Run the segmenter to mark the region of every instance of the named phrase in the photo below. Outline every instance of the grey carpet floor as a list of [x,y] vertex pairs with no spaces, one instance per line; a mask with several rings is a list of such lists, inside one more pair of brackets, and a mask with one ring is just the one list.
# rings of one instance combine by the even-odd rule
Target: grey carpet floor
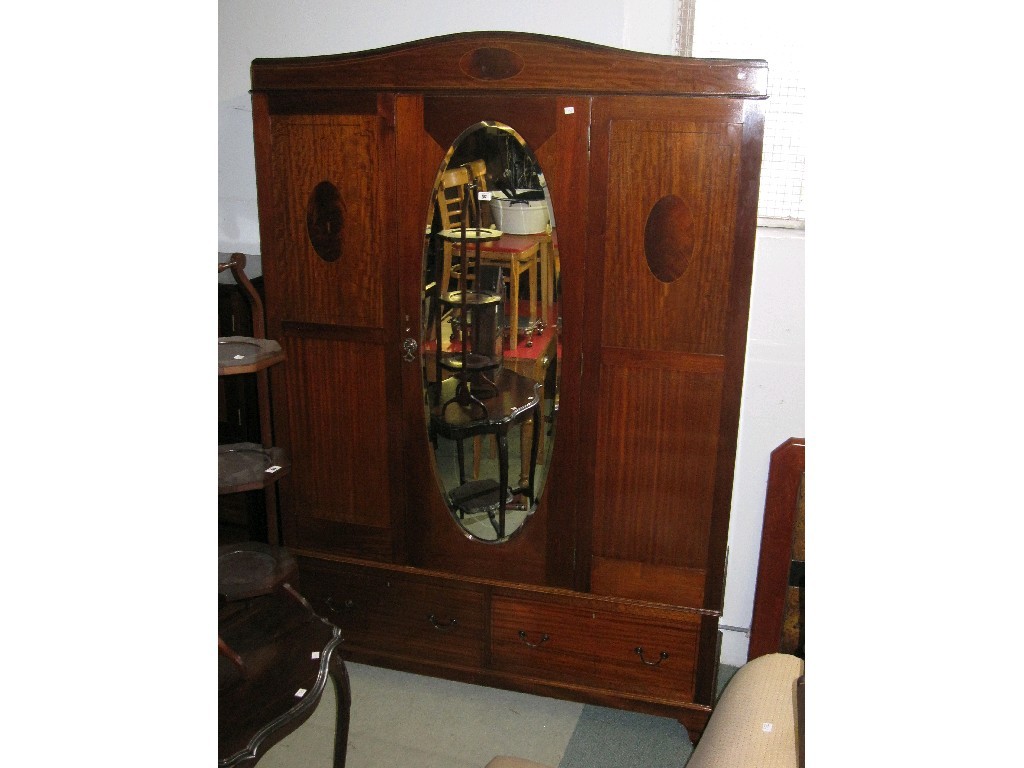
[[[686,730],[674,720],[427,677],[347,662],[352,692],[347,768],[483,768],[494,755],[515,755],[560,768],[655,768],[684,765],[692,750]],[[329,688],[310,720],[271,749],[259,763],[260,768],[326,768],[331,765],[336,701]],[[723,666],[718,686],[723,686],[735,669]]]
[[687,731],[674,719],[653,717],[637,713],[593,706],[585,706],[558,768],[677,768],[685,764],[693,750]]

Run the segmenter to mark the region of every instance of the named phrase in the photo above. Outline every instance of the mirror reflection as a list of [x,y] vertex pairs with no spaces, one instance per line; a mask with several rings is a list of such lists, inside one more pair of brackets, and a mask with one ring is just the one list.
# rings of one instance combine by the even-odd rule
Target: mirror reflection
[[502,542],[520,530],[534,512],[546,482],[551,459],[558,406],[559,336],[559,276],[557,238],[552,206],[543,173],[529,147],[515,130],[499,122],[482,122],[468,128],[449,149],[438,173],[429,204],[423,272],[421,348],[427,431],[433,450],[435,476],[453,517],[468,536],[485,541]]

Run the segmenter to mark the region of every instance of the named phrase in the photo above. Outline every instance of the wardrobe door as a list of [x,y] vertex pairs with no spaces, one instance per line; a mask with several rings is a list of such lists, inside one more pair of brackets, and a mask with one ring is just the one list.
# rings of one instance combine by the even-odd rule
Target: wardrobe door
[[257,95],[254,99],[263,254],[269,324],[286,352],[284,375],[275,380],[275,425],[293,460],[293,474],[280,486],[285,543],[291,547],[328,552],[347,552],[388,561],[396,557],[396,518],[403,508],[401,438],[401,420],[389,416],[401,412],[398,342],[395,228],[390,222],[395,157],[389,99],[371,94],[316,99],[316,112],[303,109],[300,97]]
[[590,553],[591,591],[720,611],[750,282],[760,148],[760,111],[755,102],[727,98],[609,97],[594,101],[586,308],[589,336],[585,344],[584,379],[596,394],[586,406],[584,445],[594,460],[582,462],[592,518]]
[[[586,141],[589,111],[586,99],[572,96],[477,93],[458,95],[400,95],[395,102],[399,165],[405,186],[396,203],[401,222],[402,316],[408,328],[426,328],[421,365],[404,364],[409,444],[407,469],[410,492],[407,514],[408,565],[480,578],[496,578],[523,583],[574,586],[574,535],[575,527],[579,368],[560,364],[562,360],[579,360],[583,325],[581,316],[586,212],[578,203],[586,195]],[[520,528],[499,543],[467,534],[445,501],[446,489],[439,486],[438,457],[428,438],[423,371],[432,376],[435,362],[428,318],[424,274],[424,225],[430,223],[439,171],[450,161],[457,144],[471,152],[482,152],[473,135],[483,126],[505,126],[521,138],[545,180],[557,224],[552,237],[557,248],[559,269],[557,312],[545,330],[530,342],[538,360],[547,353],[554,362],[554,376],[534,379],[557,393],[561,404],[554,410],[555,397],[544,403],[543,429],[552,453],[540,457],[545,479],[537,504]],[[505,344],[504,365],[509,371],[529,360],[530,349],[521,338],[516,359]],[[495,155],[489,155],[491,187],[501,176],[494,170]],[[493,437],[488,435],[480,450],[493,451]],[[535,374],[540,365],[526,369]]]

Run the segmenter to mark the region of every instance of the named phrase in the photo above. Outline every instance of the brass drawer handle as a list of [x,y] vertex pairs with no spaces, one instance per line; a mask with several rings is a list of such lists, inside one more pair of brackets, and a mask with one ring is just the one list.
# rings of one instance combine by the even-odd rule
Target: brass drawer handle
[[519,638],[530,648],[537,648],[550,639],[549,635],[546,632],[541,635],[540,641],[536,643],[532,643],[527,640],[527,634],[525,630],[519,630],[518,633]]
[[668,652],[664,651],[660,652],[658,661],[647,661],[644,657],[644,649],[639,645],[634,651],[640,658],[641,661],[646,665],[656,667],[660,665],[662,661],[666,660],[669,656]]
[[436,630],[444,632],[450,631],[456,627],[457,623],[457,619],[452,618],[446,623],[438,621],[438,620],[434,614],[430,614],[427,619]]

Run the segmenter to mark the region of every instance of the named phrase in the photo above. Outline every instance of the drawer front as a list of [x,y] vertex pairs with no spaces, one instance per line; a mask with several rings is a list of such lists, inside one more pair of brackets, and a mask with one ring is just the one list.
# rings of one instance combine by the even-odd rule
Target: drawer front
[[482,662],[484,629],[483,590],[451,581],[379,569],[300,558],[300,583],[303,591],[318,613],[342,629],[346,647],[373,653],[407,656],[420,660],[448,662],[479,666]]
[[499,670],[652,697],[683,701],[693,701],[700,615],[626,603],[579,598],[552,599],[494,594],[491,604],[491,652],[493,665]]

